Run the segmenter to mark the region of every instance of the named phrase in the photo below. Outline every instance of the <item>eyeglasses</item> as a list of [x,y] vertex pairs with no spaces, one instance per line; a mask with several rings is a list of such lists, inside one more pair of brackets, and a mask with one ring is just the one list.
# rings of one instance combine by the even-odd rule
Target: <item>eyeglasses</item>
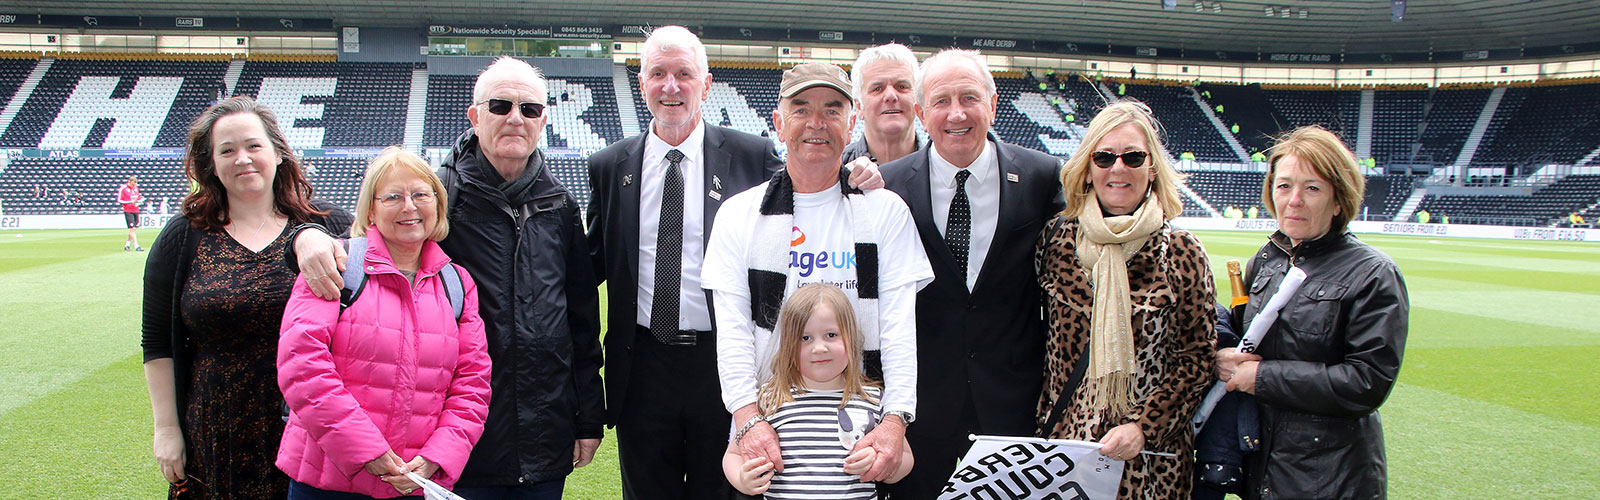
[[435,200],[435,192],[431,191],[421,191],[409,194],[401,193],[390,193],[374,197],[384,206],[390,208],[402,206],[405,199],[409,198],[415,206],[419,207],[432,205]]
[[1139,168],[1143,166],[1150,153],[1142,151],[1131,151],[1125,152],[1120,155],[1105,151],[1097,151],[1092,154],[1093,163],[1100,168],[1111,168],[1119,157],[1128,168]]
[[487,108],[490,113],[497,115],[505,115],[509,114],[514,103],[524,118],[534,119],[541,117],[546,106],[542,103],[532,102],[523,102],[515,103],[509,100],[496,98],[491,98],[480,102],[477,104],[487,104]]

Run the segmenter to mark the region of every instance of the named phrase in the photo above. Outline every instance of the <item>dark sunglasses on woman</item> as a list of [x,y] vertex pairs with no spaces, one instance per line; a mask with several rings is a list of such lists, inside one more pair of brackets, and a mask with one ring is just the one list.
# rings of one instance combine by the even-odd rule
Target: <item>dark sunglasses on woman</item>
[[1149,153],[1142,151],[1131,151],[1125,152],[1120,155],[1105,151],[1097,151],[1092,154],[1093,163],[1100,168],[1111,168],[1119,156],[1127,168],[1138,168],[1142,167]]
[[[491,98],[481,102],[486,104],[489,112],[496,115],[507,115],[511,110],[514,103],[510,100],[495,98]],[[535,119],[541,117],[544,111],[545,105],[541,103],[531,102],[521,102],[515,104],[524,118]]]

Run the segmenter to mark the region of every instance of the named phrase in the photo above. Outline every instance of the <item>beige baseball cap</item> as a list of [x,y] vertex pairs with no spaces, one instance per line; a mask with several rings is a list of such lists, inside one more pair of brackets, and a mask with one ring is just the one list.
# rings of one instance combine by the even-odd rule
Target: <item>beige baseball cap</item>
[[784,71],[780,86],[779,94],[781,98],[791,98],[803,91],[815,86],[826,86],[837,90],[853,101],[851,86],[849,78],[841,68],[835,65],[826,63],[803,63]]

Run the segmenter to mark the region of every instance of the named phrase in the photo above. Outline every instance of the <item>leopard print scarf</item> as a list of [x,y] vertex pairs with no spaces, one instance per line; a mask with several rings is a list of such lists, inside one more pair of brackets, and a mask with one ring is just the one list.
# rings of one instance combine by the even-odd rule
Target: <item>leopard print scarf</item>
[[1133,407],[1133,384],[1137,376],[1136,352],[1133,340],[1131,321],[1132,302],[1126,260],[1142,248],[1152,235],[1162,227],[1166,219],[1155,194],[1151,192],[1133,215],[1104,217],[1096,194],[1091,190],[1078,218],[1081,228],[1077,235],[1075,256],[1084,267],[1090,269],[1093,298],[1091,319],[1090,360],[1086,380],[1089,407],[1111,410],[1111,414],[1120,419],[1129,415]]

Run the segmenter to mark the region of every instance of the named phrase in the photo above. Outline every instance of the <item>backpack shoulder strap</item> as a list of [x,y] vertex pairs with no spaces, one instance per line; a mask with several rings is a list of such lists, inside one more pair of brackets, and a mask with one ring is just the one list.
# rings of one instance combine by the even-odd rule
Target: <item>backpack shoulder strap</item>
[[461,319],[464,307],[464,288],[461,276],[455,264],[451,263],[440,270],[439,275],[442,280],[448,300],[453,310],[454,316],[457,321]]
[[460,184],[459,173],[454,167],[454,165],[440,165],[437,170],[437,174],[446,189],[447,201],[445,202],[453,204],[457,201],[460,190]]
[[346,251],[349,258],[346,269],[341,273],[344,283],[340,298],[340,308],[341,312],[356,301],[363,289],[367,277],[364,265],[364,258],[367,246],[367,241],[365,237],[353,237],[346,241]]

